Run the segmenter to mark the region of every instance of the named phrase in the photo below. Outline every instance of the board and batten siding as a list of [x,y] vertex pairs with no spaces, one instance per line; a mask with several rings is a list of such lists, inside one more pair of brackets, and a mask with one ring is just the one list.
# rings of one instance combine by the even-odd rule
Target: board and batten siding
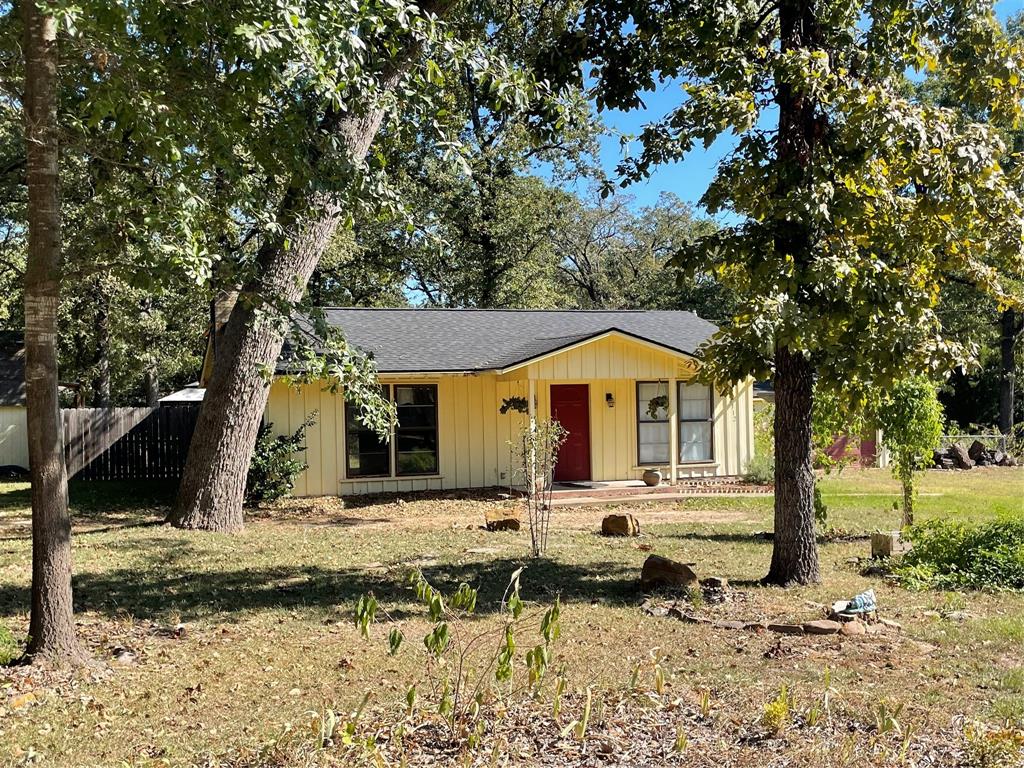
[[[291,386],[279,380],[272,384],[265,417],[277,435],[293,432],[311,411],[319,411],[318,423],[307,431],[306,472],[299,478],[294,494],[301,496],[352,494],[508,486],[517,462],[511,445],[527,422],[527,415],[514,412],[499,414],[501,404],[507,397],[527,397],[531,379],[536,392],[538,418],[550,417],[550,384],[581,383],[589,386],[592,480],[639,479],[646,467],[637,466],[636,381],[686,380],[695,376],[694,362],[627,338],[611,335],[547,357],[500,375],[493,373],[422,376],[381,377],[382,383],[430,383],[438,386],[439,473],[425,477],[345,479],[344,398],[315,383]],[[714,460],[706,464],[679,464],[679,478],[742,475],[753,453],[752,381],[746,381],[724,394],[715,392],[713,410]]]
[[416,378],[381,378],[382,383],[433,384],[438,387],[438,414],[439,470],[436,475],[386,478],[346,478],[344,398],[315,383],[290,386],[279,379],[272,384],[265,416],[276,434],[291,434],[313,410],[318,412],[317,423],[307,431],[305,460],[310,466],[299,478],[294,493],[299,496],[338,495],[502,486],[509,485],[515,459],[509,444],[527,422],[527,416],[512,411],[503,415],[498,411],[504,399],[515,396],[527,397],[526,381],[501,381],[493,374],[451,375]]
[[2,406],[0,410],[0,465],[12,465],[28,469],[29,464],[27,438],[26,415],[26,408],[21,406]]

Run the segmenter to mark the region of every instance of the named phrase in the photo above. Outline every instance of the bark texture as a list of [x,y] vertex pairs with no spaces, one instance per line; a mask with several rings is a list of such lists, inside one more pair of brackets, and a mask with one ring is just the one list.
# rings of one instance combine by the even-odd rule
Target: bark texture
[[[258,253],[256,276],[244,285],[222,331],[216,334],[215,352],[210,375],[175,506],[168,520],[177,527],[234,533],[242,528],[245,480],[270,387],[263,371],[274,369],[284,341],[279,322],[268,313],[267,301],[289,305],[298,301],[345,213],[337,203],[326,197],[310,200],[298,191],[293,191],[282,204],[282,218],[292,224],[286,227],[293,245],[286,251],[282,240],[266,244]],[[364,115],[337,119],[331,129],[341,136],[352,163],[361,164],[384,119],[384,110],[375,110]],[[393,88],[401,73],[395,71],[388,84]],[[298,213],[312,208],[317,214],[307,217]]]
[[[771,566],[764,582],[784,586],[813,583],[820,580],[820,574],[814,515],[814,479],[812,461],[813,366],[800,350],[779,343],[776,348],[774,385],[776,396],[775,429],[775,487],[774,542]],[[776,194],[780,199],[809,182],[816,144],[821,130],[820,117],[815,100],[784,82],[777,84],[776,100],[779,108],[778,157],[780,172]],[[811,0],[783,0],[779,3],[780,43],[783,51],[816,47],[821,35]],[[809,263],[815,235],[805,223],[793,219],[776,222],[775,249],[793,256],[798,274]],[[803,298],[798,291],[795,300]]]
[[150,367],[144,372],[143,383],[143,387],[147,406],[151,407],[155,407],[159,406],[160,392],[159,374],[155,366]]
[[800,353],[781,348],[776,352],[775,398],[775,495],[773,556],[766,582],[783,586],[814,583],[820,580],[819,563],[814,514],[814,476],[812,462],[812,432],[811,411],[813,403],[813,370],[809,361]]
[[67,481],[58,397],[57,316],[60,297],[61,253],[57,105],[57,72],[58,56],[55,19],[41,12],[34,2],[24,2],[25,97],[24,102],[28,198],[28,249],[24,282],[27,422],[31,485],[33,548],[31,610],[27,658],[77,664],[86,658],[75,634],[72,593],[71,526],[68,511]]

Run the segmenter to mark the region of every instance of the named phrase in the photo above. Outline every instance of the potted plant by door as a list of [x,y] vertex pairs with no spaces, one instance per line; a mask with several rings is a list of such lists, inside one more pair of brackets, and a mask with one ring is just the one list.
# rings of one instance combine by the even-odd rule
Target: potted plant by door
[[642,478],[646,485],[650,487],[655,487],[660,485],[663,476],[659,468],[649,468],[643,473]]

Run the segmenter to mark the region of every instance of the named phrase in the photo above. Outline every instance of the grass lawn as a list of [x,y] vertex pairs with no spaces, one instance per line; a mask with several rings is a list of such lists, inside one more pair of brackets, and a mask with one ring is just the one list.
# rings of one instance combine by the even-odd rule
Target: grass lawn
[[[351,764],[354,746],[314,750],[309,725],[315,713],[350,711],[370,692],[372,697],[356,731],[361,737],[400,721],[407,687],[419,679],[423,712],[430,709],[420,640],[430,624],[402,577],[413,566],[446,591],[465,581],[481,589],[474,627],[498,626],[496,610],[511,573],[523,565],[522,597],[543,607],[561,594],[562,630],[547,683],[536,701],[483,702],[492,726],[478,751],[424,754],[431,729],[410,729],[410,764],[549,765],[949,765],[981,754],[988,742],[965,736],[964,719],[999,727],[1024,728],[1024,594],[910,592],[862,570],[869,543],[856,535],[821,543],[822,585],[785,591],[756,585],[768,566],[772,543],[752,534],[772,528],[771,498],[705,498],[622,506],[639,518],[643,534],[637,539],[606,539],[596,534],[606,507],[556,509],[548,559],[529,561],[527,533],[488,533],[480,528],[484,511],[500,500],[409,497],[343,504],[337,499],[297,500],[251,515],[245,533],[229,536],[183,532],[161,525],[167,489],[96,483],[73,486],[75,599],[81,633],[98,665],[70,676],[0,668],[0,763],[81,766]],[[874,587],[882,613],[903,629],[856,637],[803,637],[724,629],[643,614],[637,576],[650,551],[692,564],[700,576],[726,576],[733,584],[733,601],[694,608],[713,619],[818,619],[822,604]],[[1024,469],[990,469],[962,473],[928,471],[922,483],[919,518],[948,517],[974,521],[1024,514]],[[27,487],[23,484],[0,485],[0,624],[21,640],[26,632],[31,570]],[[821,481],[832,525],[850,535],[897,524],[898,486],[884,470],[851,471]],[[371,590],[408,637],[396,657],[387,655],[388,622],[380,620],[365,641],[351,622],[354,602]],[[592,718],[583,744],[563,727],[582,716],[585,689],[592,689]],[[766,728],[765,710],[785,685],[789,700],[781,728]],[[551,701],[556,671],[568,682],[563,711],[553,719]],[[401,764],[393,731],[381,764]]]

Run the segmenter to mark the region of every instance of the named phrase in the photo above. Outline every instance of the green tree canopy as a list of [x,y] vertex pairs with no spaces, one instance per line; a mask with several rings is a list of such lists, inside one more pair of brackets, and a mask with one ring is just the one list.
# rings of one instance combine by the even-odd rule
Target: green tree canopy
[[[1020,45],[1005,36],[988,2],[852,2],[848,0],[706,3],[685,0],[594,0],[563,38],[563,47],[551,57],[551,72],[581,81],[586,69],[602,108],[637,109],[645,93],[667,80],[680,87],[680,101],[666,114],[648,121],[639,137],[639,150],[619,168],[625,184],[645,178],[656,165],[681,159],[692,149],[731,133],[736,142],[702,199],[709,212],[730,214],[736,221],[680,252],[680,267],[711,272],[738,296],[738,311],[706,349],[705,374],[720,382],[774,376],[776,393],[776,531],[770,582],[814,582],[818,575],[812,504],[811,421],[814,376],[857,388],[897,381],[907,370],[944,371],[970,357],[973,350],[944,335],[935,311],[943,283],[955,275],[1007,304],[1022,301],[1006,277],[1021,270],[1024,207],[1001,163],[1007,147],[995,124],[1020,120],[1024,62]],[[909,89],[906,72],[940,71],[990,121],[978,122],[967,112],[922,101]]]

